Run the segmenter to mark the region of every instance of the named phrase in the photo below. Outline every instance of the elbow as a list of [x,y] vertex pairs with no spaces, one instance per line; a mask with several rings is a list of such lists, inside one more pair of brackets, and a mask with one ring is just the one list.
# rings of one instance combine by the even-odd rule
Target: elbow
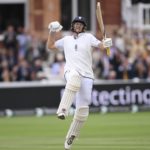
[[51,44],[47,43],[47,49],[51,49],[52,47],[52,45]]
[[48,42],[47,43],[47,49],[50,50],[54,50],[55,49],[53,44],[52,44]]

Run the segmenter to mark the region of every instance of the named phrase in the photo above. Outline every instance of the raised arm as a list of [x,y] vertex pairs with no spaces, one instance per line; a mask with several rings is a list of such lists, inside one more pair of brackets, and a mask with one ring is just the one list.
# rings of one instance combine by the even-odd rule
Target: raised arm
[[55,50],[58,48],[55,47],[56,35],[58,32],[62,30],[62,27],[58,21],[53,21],[55,22],[51,22],[48,27],[49,31],[49,33],[47,43],[47,48],[51,50]]

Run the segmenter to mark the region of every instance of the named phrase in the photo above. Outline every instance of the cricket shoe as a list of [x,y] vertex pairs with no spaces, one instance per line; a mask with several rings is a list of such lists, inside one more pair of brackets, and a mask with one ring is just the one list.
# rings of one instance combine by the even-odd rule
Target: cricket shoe
[[64,146],[65,146],[65,150],[70,150],[71,146],[72,145],[75,138],[75,136],[73,134],[70,138],[66,139]]
[[66,116],[66,109],[62,109],[61,111],[57,113],[57,117],[62,120],[65,120]]
[[66,116],[65,117],[65,113],[62,112],[62,113],[57,114],[57,117],[62,120],[65,120]]

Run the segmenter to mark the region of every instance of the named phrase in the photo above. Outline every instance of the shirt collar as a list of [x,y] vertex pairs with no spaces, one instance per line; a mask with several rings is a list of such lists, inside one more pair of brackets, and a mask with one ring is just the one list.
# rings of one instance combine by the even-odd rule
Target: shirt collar
[[84,32],[77,34],[73,34],[73,37],[76,39],[80,37],[85,33]]

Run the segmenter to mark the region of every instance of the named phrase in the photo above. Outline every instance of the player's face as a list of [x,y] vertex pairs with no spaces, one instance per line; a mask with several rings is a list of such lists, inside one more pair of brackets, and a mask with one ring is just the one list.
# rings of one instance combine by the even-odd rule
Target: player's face
[[78,22],[74,23],[74,31],[77,33],[79,33],[83,31],[83,29],[84,25],[82,23]]

